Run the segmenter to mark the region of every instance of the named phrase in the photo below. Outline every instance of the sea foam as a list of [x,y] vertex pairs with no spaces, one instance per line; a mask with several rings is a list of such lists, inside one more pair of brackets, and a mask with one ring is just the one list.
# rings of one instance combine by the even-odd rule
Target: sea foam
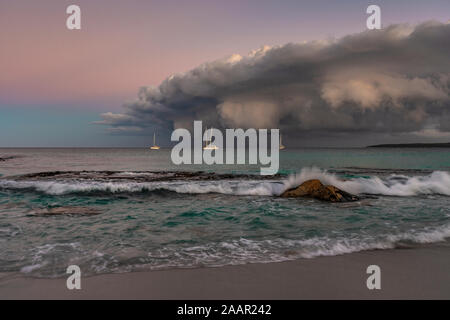
[[355,178],[344,180],[329,172],[318,168],[303,168],[299,174],[290,176],[284,184],[286,190],[299,185],[305,181],[311,179],[318,179],[324,184],[335,186],[350,193],[357,194],[390,195],[388,196],[411,196],[423,194],[433,194],[450,195],[450,176],[449,172],[441,171],[435,171],[429,175],[419,176],[391,175],[383,178],[376,176],[365,178]]
[[279,195],[286,190],[297,186],[310,179],[319,179],[323,184],[332,185],[353,194],[364,194],[398,196],[412,196],[424,194],[437,194],[450,196],[450,173],[443,171],[435,171],[428,175],[416,176],[394,175],[383,177],[373,176],[344,179],[333,173],[317,168],[303,168],[300,173],[290,176],[284,180],[273,180],[269,181],[251,180],[221,180],[193,181],[185,180],[145,182],[121,181],[71,180],[67,181],[61,180],[0,180],[0,189],[29,190],[54,195],[59,195],[75,193],[130,193],[160,191],[167,191],[185,194],[196,194],[215,193],[232,195],[275,196]]

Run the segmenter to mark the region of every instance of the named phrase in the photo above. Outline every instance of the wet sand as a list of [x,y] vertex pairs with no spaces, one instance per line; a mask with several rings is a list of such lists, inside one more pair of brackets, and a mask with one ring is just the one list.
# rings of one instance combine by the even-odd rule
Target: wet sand
[[[101,275],[81,278],[81,290],[67,290],[66,285],[66,278],[56,279],[45,279],[27,278],[20,275],[0,273],[0,299],[226,299],[450,299],[450,246],[448,242],[408,249],[375,250],[330,257],[322,257],[311,259],[302,259],[288,262],[261,264],[253,264],[212,268],[181,269]],[[367,277],[366,268],[373,263],[381,268],[381,290],[368,290],[366,284]]]

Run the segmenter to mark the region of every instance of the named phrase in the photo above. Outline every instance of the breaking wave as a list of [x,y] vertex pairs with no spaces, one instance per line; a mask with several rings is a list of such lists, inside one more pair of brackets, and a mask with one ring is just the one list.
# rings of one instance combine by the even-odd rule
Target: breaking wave
[[411,196],[423,194],[433,194],[450,195],[450,176],[449,172],[441,171],[435,171],[428,175],[418,176],[411,176],[392,174],[386,177],[381,177],[375,176],[367,178],[363,177],[344,180],[333,174],[317,168],[307,168],[302,170],[299,174],[290,176],[285,183],[285,189],[294,187],[309,179],[318,179],[324,184],[329,184],[337,187],[350,193],[357,194],[366,194],[396,196]]
[[6,180],[0,182],[0,189],[25,190],[30,190],[52,195],[61,195],[75,193],[130,193],[160,191],[167,191],[185,194],[197,194],[216,193],[234,195],[254,195],[269,196],[283,192],[283,184],[275,182],[245,181],[196,182],[100,182],[96,181],[82,182],[28,181],[16,181]]
[[[138,182],[130,180],[118,181],[99,181],[87,179],[83,180],[16,180],[6,179],[0,180],[0,189],[23,190],[29,190],[52,195],[61,195],[75,193],[128,193],[162,191],[174,192],[184,194],[197,194],[214,193],[234,195],[244,195],[277,196],[287,189],[295,187],[310,179],[318,179],[324,184],[329,184],[353,194],[364,194],[398,196],[412,196],[424,194],[437,194],[450,196],[450,173],[443,171],[435,171],[428,175],[412,176],[393,174],[383,177],[375,176],[344,179],[333,173],[317,168],[303,168],[299,174],[289,176],[286,180],[275,180],[265,181],[248,179],[244,180],[221,180],[191,181],[187,179],[171,181]],[[125,175],[133,175],[129,173]]]
[[131,259],[120,252],[110,253],[84,248],[81,243],[59,243],[42,245],[32,249],[32,259],[20,268],[20,272],[40,277],[53,277],[64,276],[65,269],[57,270],[49,267],[55,254],[67,254],[62,259],[73,259],[74,254],[78,257],[76,263],[82,266],[85,274],[92,275],[101,273],[138,271],[147,270],[161,270],[173,268],[216,267],[230,265],[239,265],[251,263],[265,263],[289,261],[301,258],[313,258],[323,256],[334,256],[363,251],[389,249],[403,247],[404,243],[425,244],[443,241],[450,236],[450,224],[439,228],[432,229],[412,230],[407,233],[386,235],[343,238],[316,237],[308,239],[285,239],[281,238],[262,240],[255,240],[243,238],[218,242],[213,242],[181,248],[172,246],[165,246],[159,249],[150,251],[136,260]]

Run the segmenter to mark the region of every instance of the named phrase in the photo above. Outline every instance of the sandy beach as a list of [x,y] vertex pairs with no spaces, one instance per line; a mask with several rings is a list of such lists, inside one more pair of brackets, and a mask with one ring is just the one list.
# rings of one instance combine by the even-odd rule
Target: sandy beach
[[[257,264],[211,268],[183,269],[115,274],[108,274],[82,278],[82,290],[67,290],[66,279],[38,279],[2,273],[0,283],[0,299],[450,299],[450,247],[449,242],[409,249],[375,250],[330,257],[324,257],[277,263]],[[381,267],[381,290],[368,290],[366,286],[366,267],[372,263]]]

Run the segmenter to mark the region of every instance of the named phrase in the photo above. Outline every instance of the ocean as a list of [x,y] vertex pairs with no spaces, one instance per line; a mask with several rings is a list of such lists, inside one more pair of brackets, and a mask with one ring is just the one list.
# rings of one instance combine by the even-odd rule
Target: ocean
[[[280,152],[280,170],[277,176],[265,177],[259,175],[259,165],[172,165],[169,148],[153,151],[145,149],[31,149],[0,149],[0,158],[10,158],[0,162],[0,273],[50,278],[65,276],[67,265],[79,265],[84,275],[178,268],[190,268],[274,262],[337,255],[373,249],[412,248],[428,243],[438,243],[450,237],[450,149],[382,149],[363,148],[345,149],[287,149]],[[288,199],[277,197],[285,190],[313,177],[361,197],[361,201],[348,203],[328,203],[312,199]]]

